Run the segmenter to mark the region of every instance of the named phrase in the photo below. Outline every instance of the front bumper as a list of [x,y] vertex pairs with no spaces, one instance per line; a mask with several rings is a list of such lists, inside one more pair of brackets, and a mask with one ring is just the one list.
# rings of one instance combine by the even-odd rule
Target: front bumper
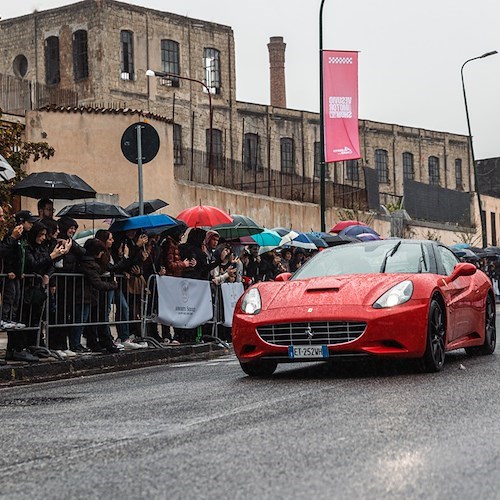
[[[411,300],[405,304],[385,309],[375,309],[370,306],[315,306],[313,311],[306,306],[300,306],[276,310],[264,311],[256,315],[249,315],[238,312],[234,316],[232,333],[235,352],[240,362],[247,362],[262,358],[272,358],[284,361],[290,361],[288,357],[288,346],[270,344],[264,341],[257,332],[258,327],[272,324],[327,321],[365,322],[367,327],[364,332],[358,339],[340,344],[328,345],[329,356],[356,356],[363,355],[402,358],[417,358],[423,356],[426,344],[428,305],[427,301]],[[301,362],[308,360],[300,358]]]

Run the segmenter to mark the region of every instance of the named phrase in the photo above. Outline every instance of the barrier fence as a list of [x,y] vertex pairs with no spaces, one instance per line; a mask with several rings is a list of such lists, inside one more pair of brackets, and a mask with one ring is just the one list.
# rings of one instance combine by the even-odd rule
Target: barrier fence
[[[43,283],[43,277],[38,275],[24,275],[23,279],[11,279],[5,274],[0,274],[0,316],[4,324],[10,322],[22,323],[26,326],[19,331],[32,332],[32,347],[51,352],[46,346],[50,346],[51,335],[65,332],[70,337],[72,331],[84,332],[85,327],[105,326],[108,330],[115,327],[118,338],[125,339],[132,335],[138,340],[147,342],[149,346],[159,348],[164,347],[150,333],[158,328],[159,308],[157,276],[152,274],[147,281],[141,276],[112,275],[100,277],[107,282],[116,281],[118,286],[114,291],[99,291],[93,288],[83,274],[71,273],[53,273],[47,283]],[[209,285],[211,301],[211,318],[204,323],[205,340],[215,341],[227,347],[227,343],[219,335],[222,326],[228,327],[230,321],[224,314],[221,285],[216,285],[200,282]],[[195,280],[186,280],[182,278],[171,278],[179,284]],[[14,327],[7,331],[17,331]]]

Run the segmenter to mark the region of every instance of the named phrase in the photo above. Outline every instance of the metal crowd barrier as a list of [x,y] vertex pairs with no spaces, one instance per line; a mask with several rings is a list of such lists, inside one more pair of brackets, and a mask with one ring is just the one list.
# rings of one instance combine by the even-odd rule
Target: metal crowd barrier
[[[22,332],[33,332],[33,345],[29,347],[33,350],[43,351],[49,356],[60,357],[49,349],[51,332],[63,328],[68,329],[84,326],[114,326],[120,334],[120,329],[126,325],[129,329],[129,335],[133,335],[138,341],[146,341],[150,347],[164,348],[155,338],[147,335],[151,324],[157,324],[158,310],[158,290],[156,284],[156,275],[151,275],[147,282],[129,278],[124,275],[102,276],[105,280],[117,280],[118,288],[112,291],[98,291],[92,288],[92,301],[95,305],[90,307],[89,316],[85,322],[83,303],[85,289],[83,273],[56,273],[50,276],[49,284],[44,286],[41,275],[27,274],[20,280],[10,280],[7,274],[0,274],[0,318],[4,321],[23,323],[25,327]],[[204,340],[213,341],[228,348],[228,343],[220,337],[220,331],[223,320],[222,296],[220,286],[211,284],[213,308],[213,318],[206,323]],[[138,285],[131,286],[132,280]],[[208,328],[211,334],[205,333]]]

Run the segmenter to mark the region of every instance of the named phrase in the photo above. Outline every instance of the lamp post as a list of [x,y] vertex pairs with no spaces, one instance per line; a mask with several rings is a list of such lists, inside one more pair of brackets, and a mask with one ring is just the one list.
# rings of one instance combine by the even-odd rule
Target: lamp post
[[487,52],[479,56],[466,60],[461,67],[461,77],[463,93],[465,108],[468,131],[469,145],[471,153],[473,170],[475,188],[477,196],[481,226],[482,244],[484,249],[487,245],[486,218],[483,210],[482,209],[481,199],[476,166],[470,122],[464,78],[464,68],[467,63],[499,53],[496,50],[494,51]]
[[187,77],[181,76],[177,74],[165,72],[161,72],[148,69],[146,72],[146,76],[151,77],[176,78],[190,81],[201,84],[206,90],[208,94],[209,102],[209,136],[210,140],[209,147],[209,183],[213,183],[214,166],[213,165],[213,113],[211,93],[210,89],[203,81]]
[[325,0],[321,0],[319,15],[319,63],[320,73],[319,77],[320,83],[320,158],[320,223],[322,232],[326,232],[325,210],[326,212],[326,185],[325,187],[326,175],[325,155],[324,146],[324,113],[323,108],[324,104],[323,87],[323,9]]

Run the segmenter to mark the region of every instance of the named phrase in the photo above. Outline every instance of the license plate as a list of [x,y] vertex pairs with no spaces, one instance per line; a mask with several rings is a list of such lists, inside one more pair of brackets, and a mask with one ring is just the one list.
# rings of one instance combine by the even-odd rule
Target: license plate
[[290,359],[297,359],[326,358],[329,356],[328,349],[326,345],[320,346],[292,346],[294,345],[288,347],[288,354]]

